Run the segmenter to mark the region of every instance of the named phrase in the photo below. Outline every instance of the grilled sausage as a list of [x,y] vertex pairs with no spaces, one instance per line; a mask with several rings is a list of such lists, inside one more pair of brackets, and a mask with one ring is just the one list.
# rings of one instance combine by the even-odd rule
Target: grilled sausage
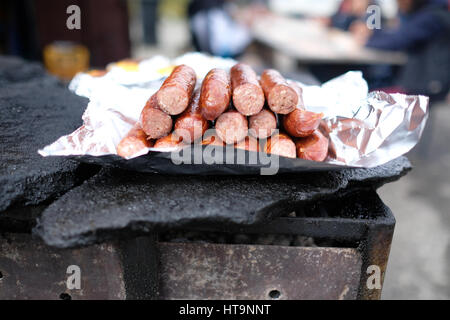
[[153,145],[152,141],[147,140],[147,136],[138,123],[136,123],[133,127],[127,134],[120,142],[117,146],[116,150],[118,155],[125,158],[129,158],[147,148],[149,148]]
[[208,122],[202,115],[200,105],[199,103],[200,99],[200,91],[195,91],[189,107],[179,116],[175,122],[175,126],[174,134],[182,137],[184,143],[191,143],[196,140],[201,138],[209,126]]
[[240,113],[236,111],[229,111],[222,114],[217,120],[215,126],[216,131],[219,138],[227,144],[232,144],[237,143],[244,139],[247,135],[248,131],[248,123],[247,118]]
[[297,94],[298,98],[298,102],[296,108],[300,109],[305,110],[305,108],[303,98],[303,90],[297,82],[293,81],[288,81],[288,83],[292,89],[294,89]]
[[265,103],[264,93],[260,85],[256,74],[251,67],[245,64],[239,63],[231,68],[231,74],[232,96],[234,106],[239,112],[246,116],[255,115],[261,111]]
[[223,141],[219,138],[216,132],[213,132],[204,137],[204,138],[201,143],[203,145],[208,145],[219,146],[224,147],[225,145]]
[[296,109],[288,115],[284,117],[283,122],[284,128],[287,132],[289,134],[294,137],[305,137],[311,134],[319,127],[323,114],[319,114],[312,112],[299,109]]
[[171,116],[166,113],[159,108],[157,103],[156,94],[154,94],[147,102],[141,113],[139,122],[141,127],[150,139],[158,139],[167,135],[171,132],[173,124]]
[[208,120],[214,120],[220,116],[229,106],[231,98],[231,85],[228,73],[222,69],[212,69],[206,76],[203,81],[201,89],[200,104],[203,117]]
[[273,132],[277,127],[277,120],[274,114],[268,110],[264,109],[258,113],[259,114],[254,115],[249,118],[249,133],[255,137],[261,139],[267,138],[273,134]]
[[170,134],[157,140],[154,145],[153,147],[155,148],[168,149],[180,148],[184,146],[185,145],[182,140],[182,137],[177,136],[172,133]]
[[297,139],[296,143],[297,153],[297,157],[307,160],[317,161],[321,162],[325,160],[328,154],[329,140],[317,129],[313,134],[307,137]]
[[195,72],[191,67],[184,65],[180,65],[174,68],[174,69],[167,79],[166,79],[157,93],[157,101],[160,108],[170,115],[177,115],[182,113],[189,105],[196,82],[196,76]]
[[295,144],[291,138],[285,134],[277,134],[268,139],[264,147],[264,152],[290,158],[296,158],[296,148]]
[[239,149],[243,149],[248,151],[259,152],[259,144],[258,140],[250,136],[246,136],[244,140],[240,141],[241,142],[235,144],[235,148]]
[[260,82],[269,106],[272,111],[279,114],[288,114],[295,110],[298,104],[298,94],[287,82],[281,74],[277,70],[269,69],[265,70],[261,76]]

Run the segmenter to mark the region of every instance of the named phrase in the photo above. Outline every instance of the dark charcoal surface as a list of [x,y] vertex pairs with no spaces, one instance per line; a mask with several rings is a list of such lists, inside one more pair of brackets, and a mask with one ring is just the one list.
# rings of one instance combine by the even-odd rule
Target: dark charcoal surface
[[42,65],[38,63],[34,63],[26,62],[20,58],[7,56],[0,56],[0,87],[4,86],[11,83],[24,82],[40,79],[46,81],[50,81],[57,82],[57,80],[47,75]]
[[87,104],[87,99],[76,96],[59,83],[55,78],[45,75],[41,66],[34,64],[29,64],[13,58],[0,58],[0,211],[0,221],[2,217],[2,212],[8,208],[39,204],[54,198],[80,183],[92,174],[90,169],[84,170],[89,167],[64,158],[43,158],[38,154],[37,150],[54,141],[60,136],[71,132],[82,124],[81,116]]
[[162,229],[172,227],[180,227],[197,222],[218,224],[229,223],[244,225],[257,223],[288,213],[305,202],[335,197],[339,193],[349,192],[354,189],[368,188],[375,189],[383,184],[397,179],[408,172],[412,166],[404,156],[385,165],[371,169],[346,169],[341,171],[308,173],[272,176],[169,176],[130,172],[117,169],[104,169],[80,186],[72,190],[53,203],[44,211],[35,231],[47,244],[59,247],[67,247],[88,244],[105,240],[119,234],[125,235],[150,231],[154,228]]

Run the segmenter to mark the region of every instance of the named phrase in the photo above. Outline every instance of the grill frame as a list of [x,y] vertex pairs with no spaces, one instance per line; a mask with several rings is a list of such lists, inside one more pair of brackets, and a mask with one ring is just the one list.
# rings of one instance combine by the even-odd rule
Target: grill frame
[[[372,211],[370,215],[365,217],[356,217],[352,216],[344,217],[339,216],[331,217],[279,217],[268,223],[248,226],[230,225],[214,225],[208,224],[192,225],[182,230],[189,230],[211,232],[239,233],[248,234],[264,234],[297,235],[347,243],[345,247],[355,248],[360,252],[362,259],[362,264],[358,289],[358,300],[377,300],[381,298],[381,289],[369,289],[366,284],[369,276],[368,271],[369,266],[375,265],[379,267],[381,272],[381,286],[383,286],[396,220],[390,208],[384,204],[375,191],[369,190],[350,193],[347,197],[334,199],[331,203],[341,201],[346,198],[356,206],[367,201],[371,200]],[[299,211],[306,211],[305,207],[301,207]],[[316,205],[321,207],[320,203]]]
[[[160,229],[152,234],[135,238],[113,240],[104,244],[72,249],[59,249],[50,247],[26,234],[20,234],[21,240],[16,240],[17,234],[11,234],[11,239],[0,238],[0,244],[6,245],[9,250],[0,250],[0,270],[3,274],[3,286],[0,286],[0,298],[15,298],[7,294],[14,291],[17,281],[9,282],[12,278],[20,280],[23,292],[35,288],[37,282],[43,290],[28,298],[58,299],[62,293],[69,293],[74,299],[102,299],[114,297],[120,297],[128,299],[160,299],[159,290],[161,275],[159,238],[165,231]],[[370,215],[358,218],[349,216],[315,217],[311,216],[297,217],[279,217],[269,223],[244,227],[227,225],[197,225],[184,230],[203,232],[225,232],[229,233],[298,235],[320,239],[336,241],[347,244],[343,245],[338,244],[336,248],[353,248],[359,252],[362,260],[359,283],[357,289],[357,299],[367,300],[380,299],[382,289],[368,289],[366,285],[368,277],[367,268],[372,265],[379,265],[381,272],[381,284],[383,284],[392,239],[395,226],[395,219],[391,211],[379,198],[373,190],[367,190],[362,193],[350,195],[347,201],[356,204],[355,197],[364,203],[368,198],[372,199],[371,205],[373,210]],[[55,265],[68,266],[78,261],[82,268],[87,265],[90,269],[93,255],[99,260],[98,268],[108,269],[111,262],[116,266],[107,277],[88,276],[84,285],[89,287],[82,296],[77,291],[69,292],[65,289],[65,269],[52,273],[48,279],[43,279],[39,273],[22,272],[39,263],[43,270],[53,270]],[[4,266],[8,264],[8,252],[15,252],[16,256],[12,262],[21,264],[24,268],[4,270]],[[115,280],[115,285],[111,287],[109,277],[123,280],[123,286]],[[109,288],[111,292],[106,291],[98,292],[91,288]],[[322,209],[324,204],[312,204]],[[285,265],[286,269],[296,267],[291,265]],[[333,266],[338,270],[345,271],[337,266]],[[342,198],[334,201],[343,202]],[[325,249],[330,246],[320,246]],[[299,212],[308,208],[301,208]],[[245,274],[240,277],[251,276]],[[301,249],[305,247],[293,247]]]
[[[158,233],[163,233],[164,229],[149,231],[143,237],[141,230],[136,230],[131,227],[125,230],[96,230],[89,236],[93,243],[108,241],[101,245],[96,244],[80,249],[57,249],[49,247],[30,235],[36,217],[40,216],[43,210],[69,190],[76,189],[81,183],[98,174],[99,168],[73,162],[63,158],[48,160],[35,154],[23,167],[19,174],[1,176],[12,185],[22,186],[14,191],[22,191],[15,196],[16,200],[4,199],[4,210],[0,218],[0,243],[10,250],[0,250],[0,261],[7,261],[25,268],[5,270],[6,264],[0,263],[0,297],[14,298],[11,293],[17,287],[16,281],[10,282],[14,277],[20,280],[26,294],[38,283],[40,289],[32,298],[58,298],[64,290],[66,271],[54,268],[71,265],[76,261],[89,267],[93,256],[103,259],[96,268],[113,268],[111,276],[120,278],[123,283],[110,284],[107,277],[86,274],[86,281],[98,288],[109,288],[111,292],[85,291],[84,295],[70,292],[74,298],[100,298],[123,297],[130,299],[158,299],[159,271]],[[368,217],[348,216],[309,216],[290,218],[276,218],[269,223],[249,226],[199,223],[183,227],[191,230],[216,232],[293,234],[345,242],[360,251],[363,261],[358,292],[358,299],[380,299],[381,290],[368,290],[366,286],[368,266],[375,264],[381,267],[383,281],[395,224],[395,220],[390,209],[383,205],[371,211]],[[24,99],[23,108],[34,112],[21,112],[27,116],[39,113],[34,122],[40,121],[43,130],[32,135],[45,145],[66,132],[69,127],[78,127],[87,101],[62,88],[56,80],[46,75],[41,66],[0,56],[0,65],[9,67],[9,71],[0,75],[0,81],[5,84],[4,90],[12,91],[11,100],[15,103]],[[351,184],[353,190],[342,190],[347,192],[369,188],[371,193],[382,184],[396,180],[410,170],[410,164],[404,162],[385,168],[372,177],[356,177]],[[15,167],[30,156],[29,150],[36,149],[35,139],[22,139],[22,134],[10,134],[12,145],[25,144],[24,154],[18,153],[16,158],[9,159],[10,172],[17,172]],[[58,117],[60,126],[54,130],[45,130],[49,113]],[[28,123],[14,115],[17,132],[29,132]],[[48,272],[50,278],[44,279],[39,272],[34,272],[36,262]],[[27,97],[34,91],[40,91],[40,99],[29,102]],[[106,232],[109,237],[93,237]],[[115,268],[104,261],[113,261]],[[15,74],[10,80],[8,73]],[[61,104],[67,108],[61,110]]]

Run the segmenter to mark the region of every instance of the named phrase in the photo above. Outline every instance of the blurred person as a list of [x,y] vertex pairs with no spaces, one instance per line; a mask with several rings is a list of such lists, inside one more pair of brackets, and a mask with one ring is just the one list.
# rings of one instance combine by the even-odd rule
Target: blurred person
[[[370,89],[387,86],[391,84],[389,79],[392,78],[393,72],[391,66],[378,64],[374,65],[359,65],[355,64],[349,65],[342,64],[338,65],[334,64],[322,64],[309,67],[311,71],[321,82],[325,82],[350,70],[358,69],[362,71]],[[335,14],[328,18],[320,18],[316,20],[328,27],[340,29],[344,31],[349,31],[353,29],[357,26],[364,25],[367,30],[366,22],[370,14],[366,12],[369,6],[378,4],[376,0],[342,0]]]
[[368,16],[367,9],[369,6],[375,4],[375,1],[371,0],[343,0],[340,5],[337,12],[330,18],[329,22],[329,26],[341,29],[345,31],[348,31],[353,23],[357,21],[366,21]]
[[196,50],[223,57],[236,57],[243,53],[252,40],[249,31],[246,26],[235,21],[232,17],[227,6],[227,0],[191,0],[188,9],[188,15],[190,19],[190,26],[193,44]]
[[350,28],[356,39],[367,47],[376,49],[404,51],[408,54],[408,62],[400,71],[399,77],[394,82],[395,87],[386,89],[385,91],[398,91],[406,93],[428,95],[435,99],[440,99],[445,97],[449,91],[450,87],[450,16],[448,0],[397,0],[399,10],[398,17],[398,25],[393,28],[370,31],[366,25],[360,22],[355,22]]

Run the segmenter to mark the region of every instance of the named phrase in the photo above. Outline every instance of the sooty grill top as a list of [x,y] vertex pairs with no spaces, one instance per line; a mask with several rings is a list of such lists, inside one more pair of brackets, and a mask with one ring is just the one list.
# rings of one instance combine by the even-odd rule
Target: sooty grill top
[[62,135],[70,133],[82,124],[81,116],[87,104],[88,100],[75,95],[65,88],[58,80],[45,74],[41,66],[13,58],[0,57],[0,144],[1,148],[0,157],[0,212],[12,207],[34,205],[53,199],[81,182],[85,177],[81,169],[85,166],[73,161],[62,158],[44,158],[38,154],[37,150],[54,141]]
[[410,169],[410,163],[404,156],[385,165],[372,169],[348,169],[340,171],[267,176],[169,176],[131,172],[117,169],[104,169],[80,186],[73,189],[49,206],[43,213],[36,231],[47,244],[60,247],[83,245],[107,239],[118,233],[146,232],[161,228],[180,227],[194,223],[231,224],[249,225],[263,222],[290,212],[303,203],[333,198],[356,190],[367,189],[375,189],[384,183],[398,179]]

